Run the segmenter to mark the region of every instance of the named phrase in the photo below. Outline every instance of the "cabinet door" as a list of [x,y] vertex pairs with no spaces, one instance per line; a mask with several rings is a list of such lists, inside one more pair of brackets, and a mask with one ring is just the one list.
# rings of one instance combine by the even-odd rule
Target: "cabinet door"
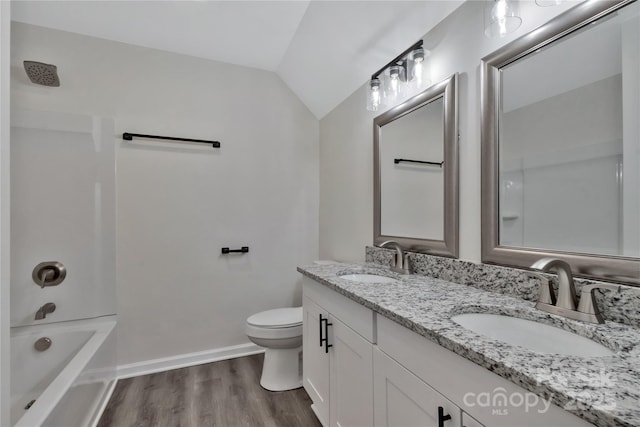
[[461,427],[461,410],[455,405],[381,351],[376,348],[374,354],[374,423],[375,427]]
[[331,325],[329,329],[329,342],[333,345],[330,351],[331,357],[331,383],[330,426],[340,427],[373,426],[373,345],[350,328],[335,318],[331,318]]
[[483,425],[463,411],[462,414],[462,427],[484,427],[484,425]]
[[327,313],[306,297],[303,300],[303,386],[313,401],[312,408],[314,412],[323,426],[327,426],[329,421],[329,393],[330,379],[329,375],[330,359],[330,355],[326,353],[324,347],[320,346],[320,326],[319,316],[327,317]]

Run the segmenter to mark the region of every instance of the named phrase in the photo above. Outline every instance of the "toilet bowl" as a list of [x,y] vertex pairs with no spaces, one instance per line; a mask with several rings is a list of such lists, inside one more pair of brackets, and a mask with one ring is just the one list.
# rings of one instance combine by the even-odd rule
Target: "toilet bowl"
[[302,307],[282,308],[265,311],[252,315],[247,319],[245,331],[249,339],[257,345],[265,348],[265,355],[260,383],[263,388],[272,391],[280,391],[289,390],[301,387],[300,354],[302,350],[302,322],[303,318]]

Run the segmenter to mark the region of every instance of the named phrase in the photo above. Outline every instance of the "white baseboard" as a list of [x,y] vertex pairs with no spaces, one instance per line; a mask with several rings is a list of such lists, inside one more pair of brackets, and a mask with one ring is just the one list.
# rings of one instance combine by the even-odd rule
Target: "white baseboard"
[[118,366],[117,371],[117,378],[122,379],[180,368],[218,361],[230,359],[256,354],[263,353],[264,349],[252,343],[245,344],[214,349],[198,352],[184,354],[163,358],[155,359]]

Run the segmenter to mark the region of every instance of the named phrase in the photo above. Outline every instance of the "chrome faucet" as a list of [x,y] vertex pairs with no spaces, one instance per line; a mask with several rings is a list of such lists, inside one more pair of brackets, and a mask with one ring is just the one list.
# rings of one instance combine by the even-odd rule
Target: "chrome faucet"
[[41,320],[46,318],[46,315],[51,313],[55,311],[56,307],[57,306],[53,303],[50,302],[43,305],[43,306],[38,309],[35,315],[35,320]]
[[553,258],[542,258],[533,264],[531,268],[538,271],[547,272],[555,271],[558,276],[558,293],[557,298],[549,281],[542,275],[535,273],[529,273],[530,276],[541,278],[540,289],[536,308],[550,313],[564,316],[568,318],[594,323],[605,323],[595,300],[594,290],[599,288],[612,289],[620,291],[620,286],[611,284],[595,284],[582,286],[579,305],[576,310],[576,292],[570,265],[564,261]]
[[535,262],[531,267],[532,269],[546,272],[555,271],[558,276],[558,293],[555,307],[570,310],[576,310],[576,301],[575,286],[570,265],[564,261],[552,258],[543,258]]
[[404,252],[400,244],[392,240],[387,241],[379,245],[381,248],[385,248],[392,247],[396,249],[395,259],[394,263],[391,268],[392,271],[402,274],[410,274],[409,265],[409,261],[408,254],[404,253]]

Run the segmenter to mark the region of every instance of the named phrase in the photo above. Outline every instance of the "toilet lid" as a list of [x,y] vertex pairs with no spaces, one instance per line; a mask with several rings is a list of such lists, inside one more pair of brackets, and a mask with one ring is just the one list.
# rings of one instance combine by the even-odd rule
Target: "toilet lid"
[[254,326],[266,328],[280,328],[296,326],[300,325],[302,323],[303,317],[302,307],[297,307],[293,308],[282,308],[265,311],[252,315],[247,319],[247,323]]

